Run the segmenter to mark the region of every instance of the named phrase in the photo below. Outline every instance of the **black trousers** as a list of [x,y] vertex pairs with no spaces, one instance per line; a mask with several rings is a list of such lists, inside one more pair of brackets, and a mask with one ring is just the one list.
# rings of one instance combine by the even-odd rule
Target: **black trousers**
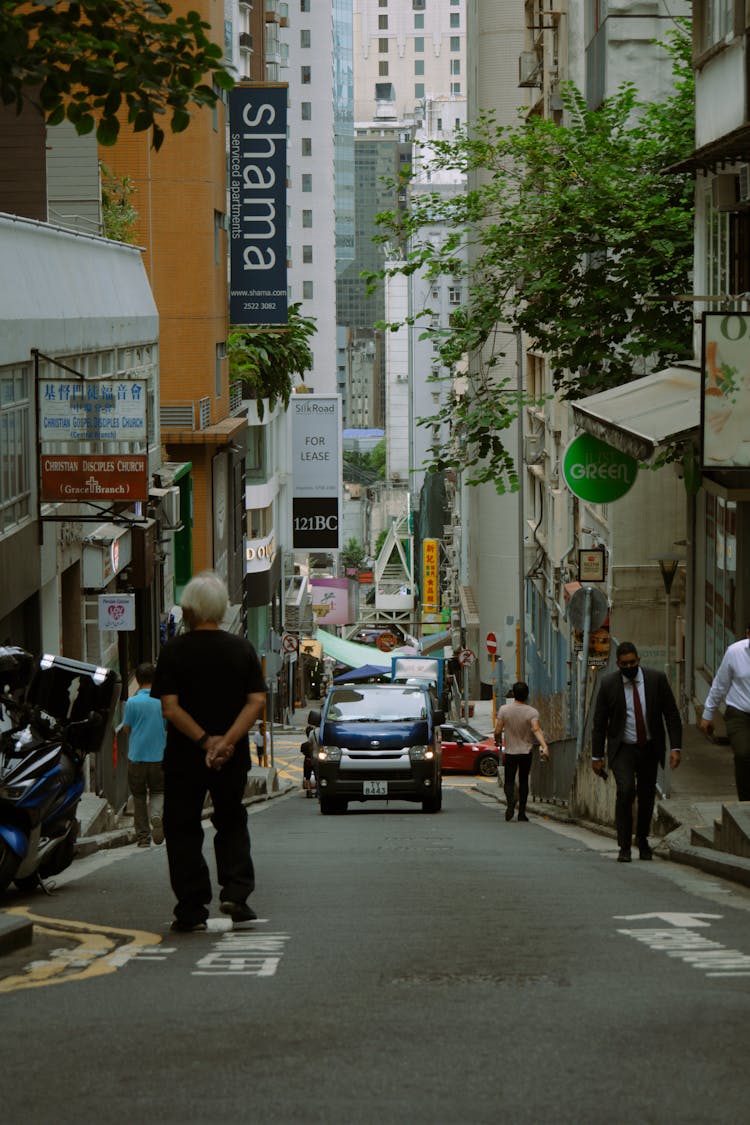
[[525,813],[529,788],[528,781],[532,763],[532,751],[527,754],[505,754],[504,769],[504,790],[508,808],[512,810],[515,806],[515,789],[516,775],[518,775],[518,801],[519,813]]
[[633,802],[637,797],[638,805],[636,837],[639,844],[647,841],[654,809],[658,760],[652,742],[643,747],[622,743],[610,767],[616,782],[616,801],[615,812],[618,846],[627,850],[631,849],[633,830]]
[[208,916],[207,906],[212,896],[210,873],[202,851],[204,835],[201,819],[206,793],[210,794],[214,810],[211,819],[215,829],[214,847],[221,900],[244,902],[254,889],[255,881],[246,809],[242,802],[246,782],[248,765],[245,755],[235,756],[217,771],[206,768],[202,755],[198,758],[186,754],[179,764],[173,764],[165,770],[164,828],[171,884],[177,900],[174,913],[178,920],[192,923],[205,920]]
[[738,799],[742,801],[750,801],[750,713],[741,711],[728,705],[725,709],[724,720],[727,733],[733,751],[734,759],[735,777]]

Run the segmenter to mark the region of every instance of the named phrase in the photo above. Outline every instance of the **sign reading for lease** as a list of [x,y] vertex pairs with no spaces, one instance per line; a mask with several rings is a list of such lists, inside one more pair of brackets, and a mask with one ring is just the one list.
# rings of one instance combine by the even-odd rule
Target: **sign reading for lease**
[[148,500],[148,467],[147,456],[138,454],[104,455],[66,454],[43,454],[41,458],[41,479],[40,484],[41,500],[46,502],[76,501],[136,502]]
[[41,442],[95,441],[145,441],[147,437],[147,395],[146,382],[142,380],[126,380],[107,382],[64,379],[41,379],[39,386],[39,429]]
[[339,518],[341,499],[340,397],[336,395],[293,395],[288,409],[291,415],[293,471],[292,512],[292,545],[294,549],[339,549]]

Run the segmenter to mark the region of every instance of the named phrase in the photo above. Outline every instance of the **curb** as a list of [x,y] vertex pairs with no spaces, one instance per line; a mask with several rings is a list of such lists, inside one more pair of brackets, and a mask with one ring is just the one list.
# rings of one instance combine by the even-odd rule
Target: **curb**
[[33,923],[28,919],[5,914],[0,912],[0,954],[8,953],[27,945],[31,944],[33,936]]
[[[750,887],[750,859],[719,852],[690,844],[685,838],[689,831],[689,827],[678,824],[669,833],[656,840],[653,846],[654,853],[662,859],[699,869],[705,872]],[[616,839],[614,828],[574,817],[560,807],[533,801],[527,805],[527,813],[539,815],[555,821],[579,826],[589,831]],[[474,784],[474,790],[493,798],[500,804],[505,805],[504,795]]]

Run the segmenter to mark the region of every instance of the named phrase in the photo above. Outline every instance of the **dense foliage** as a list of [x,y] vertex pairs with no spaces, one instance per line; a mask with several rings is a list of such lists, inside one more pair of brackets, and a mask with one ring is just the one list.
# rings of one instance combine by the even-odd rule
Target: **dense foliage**
[[194,108],[215,105],[221,90],[232,88],[233,79],[222,64],[223,48],[209,39],[210,26],[194,11],[173,19],[171,5],[153,0],[80,0],[76,3],[15,3],[11,0],[0,0],[0,101],[21,111],[26,101],[40,109],[50,126],[67,118],[81,135],[96,129],[97,140],[103,145],[115,144],[120,128],[119,114],[126,110],[126,118],[136,131],[152,129],[152,146],[158,150],[164,139],[163,119],[169,114],[169,126],[174,133],[187,128]]
[[258,413],[261,418],[264,412],[264,399],[268,400],[271,410],[279,398],[287,408],[292,391],[296,374],[304,381],[304,375],[313,366],[313,355],[309,342],[316,330],[316,319],[303,317],[300,313],[300,307],[298,303],[289,306],[287,327],[275,329],[237,329],[230,334],[227,345],[230,368],[230,383],[240,383],[244,397],[257,400]]
[[[514,461],[502,438],[521,406],[514,376],[499,373],[514,369],[514,334],[523,333],[528,349],[544,356],[556,394],[565,399],[580,398],[691,354],[691,308],[673,298],[690,290],[693,246],[693,185],[689,176],[664,174],[664,168],[693,150],[693,88],[687,35],[672,36],[674,91],[659,104],[640,101],[633,84],[625,84],[595,111],[571,84],[563,91],[564,124],[534,116],[511,127],[498,126],[493,113],[485,113],[450,140],[434,145],[434,167],[465,173],[470,189],[447,198],[436,192],[412,191],[408,210],[380,215],[381,241],[404,248],[402,259],[378,275],[419,272],[431,280],[446,276],[463,289],[463,303],[454,311],[449,328],[426,328],[453,388],[436,414],[419,422],[432,427],[437,439],[426,468],[472,469],[469,483],[492,481],[499,492],[518,486]],[[418,325],[436,315],[425,307],[406,322]],[[456,370],[468,366],[469,374],[454,384]],[[448,232],[442,240],[434,237],[438,227]],[[509,344],[511,362],[501,365]],[[447,428],[453,441],[442,440]]]

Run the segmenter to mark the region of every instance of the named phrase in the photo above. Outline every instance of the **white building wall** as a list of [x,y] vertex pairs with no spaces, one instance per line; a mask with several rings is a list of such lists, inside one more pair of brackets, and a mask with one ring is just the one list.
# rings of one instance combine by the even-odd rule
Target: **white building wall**
[[[317,320],[316,333],[312,339],[313,367],[305,378],[306,385],[317,393],[337,393],[335,198],[333,92],[333,24],[331,8],[317,3],[310,5],[311,12],[301,12],[299,4],[290,4],[289,27],[280,29],[280,39],[289,43],[289,65],[285,75],[289,82],[288,145],[289,184],[288,195],[289,303],[301,302],[301,313]],[[312,211],[312,227],[303,226],[303,211]],[[303,106],[309,106],[308,116],[303,119]],[[304,262],[306,252],[311,261]]]
[[[487,632],[494,631],[500,638],[508,616],[517,621],[521,608],[519,604],[519,557],[523,551],[518,542],[518,493],[499,496],[491,484],[473,488],[464,487],[462,501],[462,571],[459,582],[473,590],[479,613],[479,625],[475,636],[466,638],[478,654],[478,678],[487,684],[491,678],[490,662],[484,643]],[[499,124],[515,124],[522,93],[518,86],[518,58],[523,48],[523,7],[517,0],[467,0],[467,21],[468,121],[474,119],[480,110],[494,109]],[[509,335],[505,349],[506,357],[498,376],[516,379],[515,340]],[[512,452],[517,448],[517,435],[514,427],[505,432],[505,442]]]
[[[386,332],[385,337],[387,382],[386,403],[386,479],[408,482],[410,465],[410,434],[409,327],[403,325],[395,332]],[[386,318],[389,322],[402,321],[408,313],[410,280],[400,273],[386,282]]]

